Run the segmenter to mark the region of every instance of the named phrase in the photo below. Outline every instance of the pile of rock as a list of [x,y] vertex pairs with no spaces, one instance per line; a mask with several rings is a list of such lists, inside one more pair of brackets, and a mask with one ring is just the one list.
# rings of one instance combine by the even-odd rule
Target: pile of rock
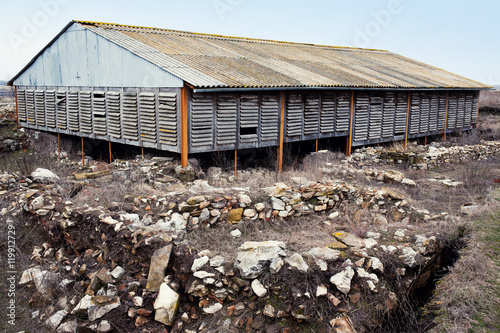
[[472,159],[483,159],[493,155],[498,155],[500,152],[500,142],[496,141],[483,141],[475,145],[465,145],[447,146],[441,143],[435,142],[427,146],[410,145],[407,151],[402,151],[381,147],[365,147],[357,149],[348,160],[354,162],[359,165],[367,165],[384,163],[391,164],[402,164],[409,165],[418,169],[426,169],[430,165],[434,165]]
[[0,129],[5,128],[8,130],[2,130],[2,135],[0,135],[0,153],[5,152],[11,152],[20,150],[28,148],[29,144],[27,137],[26,132],[23,128],[17,129],[17,125],[13,122],[7,121],[9,122],[0,122]]
[[[226,312],[215,325],[222,331],[258,331],[277,318],[289,318],[299,322],[314,319],[318,305],[327,304],[332,325],[349,322],[347,317],[337,317],[357,307],[362,298],[375,294],[376,306],[382,313],[392,311],[397,307],[397,296],[383,280],[387,271],[383,261],[392,260],[401,263],[396,274],[406,278],[409,285],[415,279],[418,269],[426,264],[439,249],[440,245],[434,235],[411,235],[410,215],[424,219],[445,219],[444,215],[430,217],[429,212],[412,208],[403,195],[392,189],[375,189],[338,180],[309,181],[303,178],[293,178],[291,184],[279,183],[266,189],[254,201],[246,188],[215,188],[202,179],[182,184],[180,177],[190,178],[195,169],[179,169],[167,158],[128,162],[116,161],[115,168],[106,177],[143,180],[171,190],[161,197],[156,195],[141,197],[123,193],[125,202],[107,207],[76,206],[60,186],[61,179],[49,170],[37,169],[30,177],[22,178],[15,174],[0,174],[0,192],[12,202],[0,212],[1,218],[13,218],[27,211],[51,237],[51,242],[34,248],[31,259],[33,266],[23,272],[20,283],[33,288],[35,297],[32,303],[40,307],[32,315],[56,332],[73,332],[77,330],[108,332],[118,325],[122,330],[133,326],[154,331],[167,325],[175,332],[204,332],[208,329],[207,318],[222,311]],[[389,222],[400,228],[393,233],[368,232],[362,236],[338,230],[323,245],[300,253],[288,253],[284,243],[276,241],[243,243],[234,262],[220,254],[185,248],[181,240],[193,229],[225,223],[238,224],[255,220],[271,221],[313,215],[328,217],[330,225],[340,226],[347,219],[357,225],[370,224],[379,231],[388,231]],[[378,171],[366,168],[352,172],[386,183],[395,182],[415,186],[404,174],[395,170]],[[76,181],[75,187],[84,187],[89,183]],[[96,173],[103,171],[96,167],[90,171]]]
[[[233,332],[260,330],[277,318],[293,318],[299,322],[311,320],[323,302],[330,303],[328,312],[332,319],[357,307],[358,302],[372,293],[379,309],[387,312],[396,310],[398,303],[397,295],[383,282],[384,264],[377,256],[384,253],[393,255],[395,260],[400,259],[405,268],[398,268],[398,274],[410,276],[409,270],[425,265],[439,248],[436,238],[420,235],[413,237],[413,244],[401,229],[394,236],[404,242],[392,246],[378,245],[382,235],[370,232],[364,239],[344,231],[332,234],[336,240],[331,246],[313,248],[306,252],[287,254],[285,243],[276,241],[258,242],[244,242],[234,263],[219,255],[215,255],[207,250],[186,257],[186,249],[168,244],[162,245],[152,254],[149,265],[145,265],[140,275],[124,268],[126,263],[118,265],[120,257],[110,265],[94,251],[88,249],[83,256],[67,256],[60,250],[56,251],[47,244],[34,249],[32,258],[54,259],[54,254],[60,268],[54,265],[52,270],[44,270],[38,265],[24,271],[19,284],[31,286],[46,299],[56,299],[42,315],[38,309],[33,315],[46,323],[48,327],[58,332],[72,332],[76,329],[89,329],[96,332],[109,332],[116,323],[112,318],[117,315],[122,321],[131,320],[136,327],[158,328],[158,324],[172,326],[174,332],[204,332],[204,323],[201,319],[224,310],[224,314],[214,325],[219,329],[227,329]],[[186,265],[169,268],[172,260],[183,261]],[[84,297],[71,294],[72,290],[84,290]],[[82,257],[97,258],[95,265],[91,260],[84,262]],[[342,252],[334,248],[341,244]],[[77,323],[73,317],[81,318]]]

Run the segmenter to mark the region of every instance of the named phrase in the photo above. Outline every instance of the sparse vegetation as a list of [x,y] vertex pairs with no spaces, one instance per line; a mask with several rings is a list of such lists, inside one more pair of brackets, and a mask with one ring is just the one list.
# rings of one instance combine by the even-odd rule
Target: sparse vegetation
[[479,103],[480,109],[480,113],[485,114],[497,114],[497,116],[500,112],[500,91],[498,90],[492,90],[490,91],[482,91],[480,95],[480,99]]
[[[432,302],[428,305],[429,309],[437,314],[435,322],[437,325],[432,332],[496,332],[500,331],[500,251],[500,203],[496,202],[491,209],[490,213],[485,213],[481,219],[475,219],[469,223],[468,244],[466,248],[461,251],[461,256],[457,263],[451,268],[450,272],[438,285]],[[500,200],[500,191],[498,190],[492,194],[496,200]]]

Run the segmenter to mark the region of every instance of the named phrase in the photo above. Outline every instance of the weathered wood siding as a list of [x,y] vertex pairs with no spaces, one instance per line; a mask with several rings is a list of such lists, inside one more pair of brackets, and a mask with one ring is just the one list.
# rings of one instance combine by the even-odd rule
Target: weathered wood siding
[[18,109],[20,125],[29,128],[127,144],[153,148],[175,152],[180,152],[179,111],[179,103],[180,89],[160,88],[101,88],[79,87],[30,87],[20,86],[18,90]]
[[[352,137],[352,146],[356,146],[401,140],[441,134],[451,132],[470,129],[477,121],[478,91],[354,91],[354,106],[351,106],[352,91],[348,90],[286,91],[284,117],[284,142],[302,141],[333,137],[348,137],[351,129],[351,108],[353,112]],[[20,125],[36,129],[160,149],[180,153],[180,89],[166,88],[22,87],[18,88],[18,105]],[[189,153],[268,147],[279,145],[279,132],[281,100],[279,91],[265,92],[190,93],[188,108],[189,112],[188,123]]]
[[190,100],[190,124],[189,147],[190,153],[266,147],[279,145],[280,98],[278,92],[264,93],[250,93],[193,93]]

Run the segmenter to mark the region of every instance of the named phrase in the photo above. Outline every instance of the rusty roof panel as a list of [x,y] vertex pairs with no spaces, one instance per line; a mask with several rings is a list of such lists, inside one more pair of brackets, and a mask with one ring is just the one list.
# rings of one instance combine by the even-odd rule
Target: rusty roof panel
[[319,87],[424,88],[456,88],[487,89],[491,87],[426,64],[383,50],[360,49],[273,41],[245,38],[193,33],[162,29],[127,26],[114,24],[76,21],[108,40],[153,63],[197,88],[226,87],[238,88],[253,87],[300,87],[304,86]]

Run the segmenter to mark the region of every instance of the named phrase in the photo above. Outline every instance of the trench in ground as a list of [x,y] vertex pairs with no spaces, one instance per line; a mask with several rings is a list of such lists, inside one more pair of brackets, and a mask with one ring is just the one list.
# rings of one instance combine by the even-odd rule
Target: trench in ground
[[413,285],[408,289],[398,295],[398,309],[391,315],[384,320],[383,324],[375,333],[398,333],[402,332],[413,333],[427,332],[434,327],[434,321],[435,315],[431,312],[425,312],[426,305],[431,301],[438,282],[448,274],[450,270],[460,257],[460,252],[467,244],[466,238],[463,230],[459,230],[458,235],[448,243],[443,249],[438,252],[420,272],[415,281],[429,273],[425,283],[416,287]]

